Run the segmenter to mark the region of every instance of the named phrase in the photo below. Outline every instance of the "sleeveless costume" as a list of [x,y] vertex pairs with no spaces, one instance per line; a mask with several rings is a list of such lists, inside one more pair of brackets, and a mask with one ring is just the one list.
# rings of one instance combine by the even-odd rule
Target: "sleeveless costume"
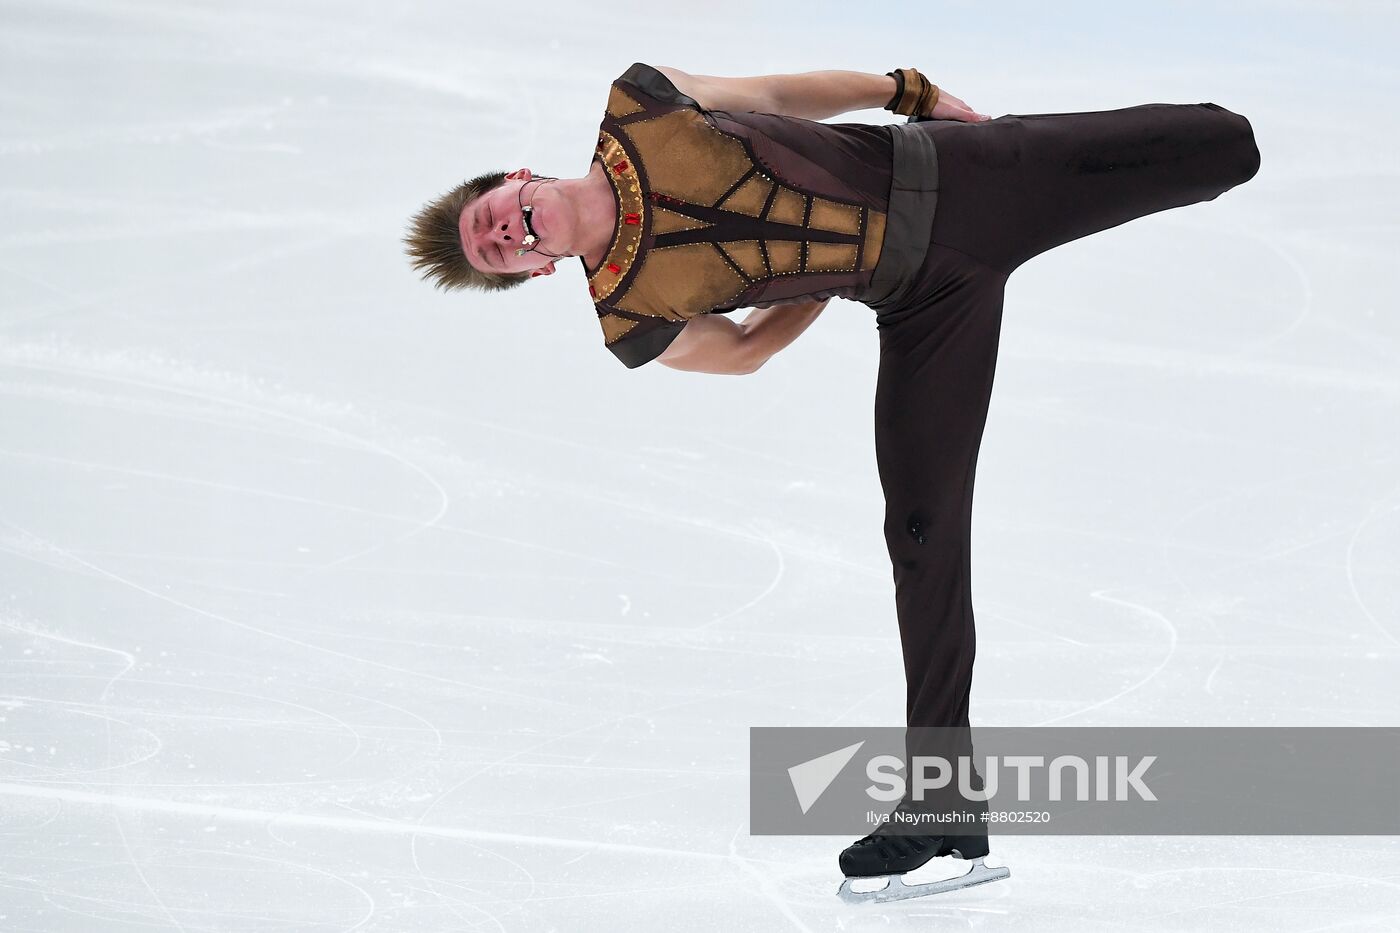
[[868,291],[884,240],[893,146],[889,127],[860,124],[832,125],[768,114],[706,111],[657,71],[638,62],[612,84],[594,158],[602,163],[618,203],[614,239],[596,270],[583,263],[607,347],[631,369],[656,358],[695,314],[776,305],[793,298],[859,297]]
[[971,594],[970,535],[975,468],[993,383],[1006,279],[1023,262],[1054,247],[1148,214],[1212,199],[1254,176],[1261,160],[1248,119],[1215,104],[1149,104],[1098,112],[1010,115],[980,123],[916,118],[894,125],[828,124],[766,114],[705,111],[652,68],[638,62],[613,83],[595,154],[608,171],[619,205],[614,244],[597,270],[586,270],[607,347],[631,368],[656,358],[695,314],[834,296],[858,300],[875,310],[880,352],[874,409],[877,466],[886,502],[884,532],[891,561],[906,678],[908,726],[967,727],[975,641]]

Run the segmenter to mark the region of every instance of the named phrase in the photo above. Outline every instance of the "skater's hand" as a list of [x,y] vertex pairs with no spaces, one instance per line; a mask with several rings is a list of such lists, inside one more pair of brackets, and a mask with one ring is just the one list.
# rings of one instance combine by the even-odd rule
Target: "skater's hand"
[[931,113],[924,115],[934,119],[949,119],[967,122],[982,122],[990,120],[990,116],[976,112],[960,99],[950,94],[940,86],[938,100]]

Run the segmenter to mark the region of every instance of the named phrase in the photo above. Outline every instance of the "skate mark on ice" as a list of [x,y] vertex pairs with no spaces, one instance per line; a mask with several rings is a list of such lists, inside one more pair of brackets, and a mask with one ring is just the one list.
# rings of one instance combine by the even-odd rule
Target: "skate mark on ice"
[[309,642],[272,630],[262,628],[153,590],[135,581],[82,558],[70,551],[43,539],[1,517],[0,524],[15,528],[35,541],[42,542],[45,548],[63,556],[100,576],[158,600],[203,617],[262,636],[269,641],[278,641],[318,653],[417,678],[460,687],[472,692],[515,701],[526,707],[534,706],[573,709],[573,704],[466,682],[373,659],[348,653]]
[[1176,654],[1178,641],[1178,630],[1165,615],[1149,607],[1107,595],[1106,589],[1089,594],[1094,598],[1129,608],[1158,621],[1168,630],[1169,640],[1166,652],[1158,664],[1142,678],[1117,693],[1077,710],[1032,724],[1036,726],[1044,726],[1081,715],[1108,705],[1137,690],[1155,678],[1166,666]]
[[1362,613],[1381,635],[1393,644],[1400,646],[1400,639],[1394,631],[1383,624],[1378,616],[1368,608],[1357,585],[1355,573],[1355,550],[1362,531],[1381,514],[1392,515],[1400,514],[1400,504],[1388,505],[1400,489],[1397,485],[1378,501],[1352,531],[1348,541],[1345,553],[1345,570],[1348,587],[1353,599]]
[[[400,522],[418,527],[422,520],[414,516],[384,511],[312,497],[280,492],[267,488],[203,479],[196,476],[122,466],[108,462],[38,454],[26,451],[0,448],[0,457],[16,460],[78,467],[88,470],[98,470],[119,476],[134,477],[246,495],[252,497],[320,508],[329,511],[394,522]],[[270,562],[275,566],[300,570],[306,568],[305,564],[289,561]],[[243,590],[247,592],[265,594],[271,592],[264,590]],[[130,552],[106,552],[134,556]],[[203,422],[217,427],[217,422]],[[449,526],[439,526],[439,530],[445,528],[451,530]],[[184,419],[198,421],[204,419]]]
[[403,835],[426,835],[469,842],[510,843],[583,851],[605,851],[630,854],[667,856],[705,862],[726,862],[728,856],[676,848],[584,840],[469,829],[460,826],[397,822],[390,820],[289,813],[255,808],[232,807],[213,803],[195,803],[5,782],[0,782],[0,796],[61,801],[76,804],[119,808],[138,811],[202,817],[215,816],[232,821],[303,826],[322,829],[335,829],[370,834]]
[[793,911],[787,902],[773,886],[772,876],[756,869],[749,859],[739,855],[735,842],[744,831],[744,825],[740,824],[730,838],[727,848],[728,860],[752,878],[765,898],[794,928],[802,933],[815,933]]
[[[122,374],[111,370],[120,365],[131,366],[133,361],[120,359],[116,361],[95,359],[85,368],[77,361],[63,363],[56,348],[6,347],[3,362],[12,367],[75,377],[83,377],[200,401],[262,416],[273,422],[284,422],[326,433],[396,462],[417,475],[432,488],[438,500],[433,514],[399,535],[325,563],[311,566],[309,570],[325,570],[405,540],[437,525],[448,510],[451,499],[443,485],[422,466],[371,438],[330,424],[254,402]],[[69,356],[75,355],[69,347]]]
[[[786,564],[783,547],[771,536],[764,535],[751,524],[744,527],[752,529],[754,537],[768,546],[774,557],[774,568],[772,574],[765,587],[746,602],[732,608],[713,619],[690,626],[686,630],[692,632],[703,631],[741,614],[763,602],[777,590],[779,584],[785,576]],[[710,528],[709,523],[700,523]]]

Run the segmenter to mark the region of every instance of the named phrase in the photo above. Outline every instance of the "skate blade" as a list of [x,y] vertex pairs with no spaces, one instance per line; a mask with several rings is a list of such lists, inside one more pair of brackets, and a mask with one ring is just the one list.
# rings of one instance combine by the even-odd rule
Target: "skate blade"
[[903,881],[904,875],[888,875],[884,887],[870,891],[855,891],[853,885],[858,882],[869,882],[877,879],[867,878],[846,878],[838,890],[838,896],[845,902],[851,904],[878,903],[925,896],[953,891],[1010,877],[1009,867],[987,867],[982,858],[971,860],[971,869],[959,877],[908,886]]

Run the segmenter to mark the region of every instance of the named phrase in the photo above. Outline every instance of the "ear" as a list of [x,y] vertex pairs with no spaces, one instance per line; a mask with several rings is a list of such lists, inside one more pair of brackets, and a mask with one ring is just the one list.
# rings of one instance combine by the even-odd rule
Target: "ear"
[[555,273],[555,265],[552,260],[544,266],[534,270],[530,273],[531,277],[543,275],[549,275]]
[[526,168],[521,168],[509,173],[505,175],[507,179],[521,179],[528,181],[533,177],[530,169]]

